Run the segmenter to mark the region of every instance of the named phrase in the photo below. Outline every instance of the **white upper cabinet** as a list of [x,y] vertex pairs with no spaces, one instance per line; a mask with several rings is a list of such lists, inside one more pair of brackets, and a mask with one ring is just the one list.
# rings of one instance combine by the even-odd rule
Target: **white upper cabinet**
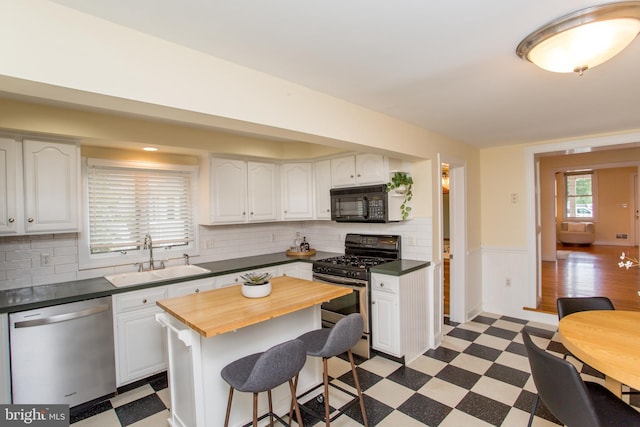
[[21,193],[18,188],[19,176],[18,171],[22,169],[17,166],[22,162],[17,141],[6,139],[0,139],[0,165],[2,173],[0,173],[0,234],[18,234],[18,224],[21,223],[21,215],[18,209],[21,198]]
[[339,187],[374,184],[387,182],[388,176],[388,171],[387,160],[383,155],[364,153],[331,159],[331,178],[333,187]]
[[210,207],[209,215],[200,219],[207,220],[211,223],[228,223],[243,222],[247,221],[247,164],[245,161],[219,158],[211,158],[210,171],[210,192],[205,196],[208,196]]
[[248,162],[248,198],[249,216],[248,221],[273,221],[278,219],[279,207],[279,193],[277,190],[279,181],[278,178],[278,169],[277,165],[273,163],[257,162]]
[[258,162],[248,162],[243,160],[211,157],[201,164],[200,195],[200,222],[204,224],[223,224],[242,223],[254,221],[272,221],[278,219],[278,168],[274,163]]
[[[0,234],[32,234],[79,231],[80,155],[77,145],[31,140],[26,140],[21,144],[13,140],[4,139],[0,141],[0,161],[5,167],[1,177],[2,185],[0,207]],[[22,157],[20,150],[22,144]]]
[[313,219],[313,164],[310,162],[298,162],[294,163],[285,163],[281,165],[282,188],[282,206],[283,210],[282,217],[284,220],[309,219]]
[[332,185],[331,178],[331,160],[321,160],[314,163],[315,205],[315,218],[330,220],[331,216],[331,209],[330,190]]
[[80,173],[80,161],[79,148],[75,145],[55,143],[31,140],[24,140],[24,173],[25,213],[26,221],[24,230],[28,233],[60,231],[76,231],[78,227],[78,209]]
[[388,165],[387,158],[381,155],[364,153],[364,154],[356,154],[356,174],[357,180],[359,185],[368,184],[386,183],[388,180]]

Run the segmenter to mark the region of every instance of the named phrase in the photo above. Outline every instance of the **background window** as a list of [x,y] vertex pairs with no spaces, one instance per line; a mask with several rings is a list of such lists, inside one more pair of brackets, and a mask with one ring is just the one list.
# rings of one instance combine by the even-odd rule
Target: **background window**
[[594,215],[594,197],[593,172],[576,172],[574,173],[565,173],[566,197],[566,218],[578,218],[593,219]]

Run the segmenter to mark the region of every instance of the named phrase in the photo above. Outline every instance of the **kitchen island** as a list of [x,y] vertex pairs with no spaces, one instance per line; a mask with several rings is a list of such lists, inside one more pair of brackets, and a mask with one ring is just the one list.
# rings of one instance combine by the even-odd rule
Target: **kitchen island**
[[[240,285],[164,300],[157,303],[165,312],[157,315],[157,320],[166,328],[169,365],[168,373],[171,398],[171,416],[168,422],[174,427],[191,426],[198,427],[223,425],[229,388],[219,374],[226,364],[252,353],[263,351],[276,344],[296,337],[308,331],[321,328],[320,303],[351,293],[352,289],[289,277],[271,278],[273,292],[268,297],[253,299],[243,297]],[[242,425],[251,420],[252,397],[250,393],[235,393],[229,425]],[[309,358],[300,374],[298,389],[299,394],[322,382],[322,367],[318,358]],[[286,384],[273,391],[274,412],[289,413],[290,393]],[[267,399],[261,395],[259,411],[267,411]]]

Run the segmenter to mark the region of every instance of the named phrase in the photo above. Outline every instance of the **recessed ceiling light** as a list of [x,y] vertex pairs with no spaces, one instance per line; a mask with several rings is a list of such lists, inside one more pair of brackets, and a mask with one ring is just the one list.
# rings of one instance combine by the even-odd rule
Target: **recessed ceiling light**
[[154,147],[144,147],[143,150],[146,151],[155,152],[153,151],[158,151],[158,148]]

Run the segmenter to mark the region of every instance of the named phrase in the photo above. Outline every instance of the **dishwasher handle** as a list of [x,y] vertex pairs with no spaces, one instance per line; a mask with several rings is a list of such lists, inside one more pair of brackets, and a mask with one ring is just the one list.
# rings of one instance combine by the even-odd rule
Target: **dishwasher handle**
[[110,306],[106,303],[75,312],[60,314],[38,319],[16,322],[14,325],[15,328],[22,328],[38,326],[62,322],[76,319],[89,316],[110,310]]

